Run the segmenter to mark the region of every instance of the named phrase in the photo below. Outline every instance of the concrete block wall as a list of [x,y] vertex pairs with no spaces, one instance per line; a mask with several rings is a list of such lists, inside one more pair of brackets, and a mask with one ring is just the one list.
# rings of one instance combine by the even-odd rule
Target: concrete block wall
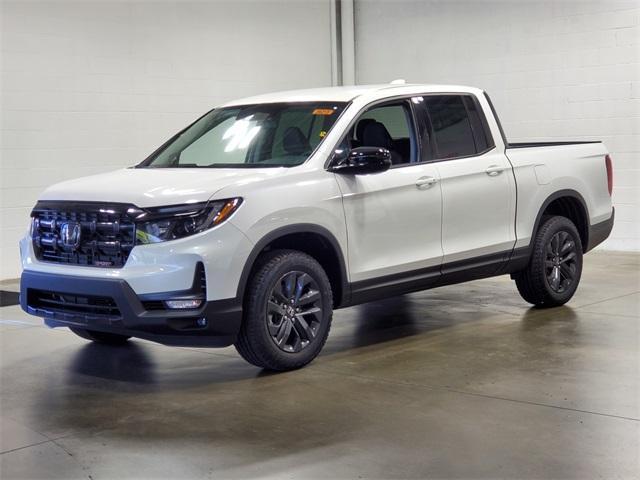
[[528,1],[393,1],[355,0],[356,83],[377,83],[399,78],[418,83],[468,84],[484,88],[491,96],[510,140],[514,141],[602,139],[611,151],[615,170],[614,204],[617,210],[616,224],[611,237],[601,248],[640,251],[640,6],[638,2],[603,0],[585,2],[564,0],[552,2]]
[[54,182],[134,165],[181,128],[220,102],[238,97],[277,90],[331,85],[330,0],[235,1],[200,2],[66,1],[5,1],[1,2],[0,73],[1,82],[0,233],[0,280],[19,276],[17,241],[26,230],[30,211],[40,191]]

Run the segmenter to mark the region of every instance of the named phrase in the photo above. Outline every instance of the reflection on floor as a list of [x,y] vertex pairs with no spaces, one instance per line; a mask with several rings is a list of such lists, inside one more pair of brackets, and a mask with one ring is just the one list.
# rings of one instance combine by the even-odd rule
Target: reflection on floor
[[63,329],[49,330],[14,306],[0,309],[0,390],[1,470],[3,478],[265,478],[631,478],[637,476],[640,446],[640,276],[640,255],[596,253],[587,256],[582,287],[569,306],[545,311],[529,309],[507,276],[414,294],[336,312],[330,337],[322,356],[306,369],[284,374],[267,374],[243,362],[232,348],[220,350],[172,348],[137,340],[119,349],[90,344]]

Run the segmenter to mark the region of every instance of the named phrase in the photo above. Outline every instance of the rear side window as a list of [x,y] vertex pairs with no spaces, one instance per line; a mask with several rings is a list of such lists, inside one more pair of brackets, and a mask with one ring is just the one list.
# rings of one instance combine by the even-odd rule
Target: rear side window
[[489,128],[487,124],[485,116],[476,100],[470,96],[464,96],[464,101],[468,112],[477,152],[482,152],[495,146],[491,137]]
[[433,138],[437,147],[437,159],[453,158],[473,155],[487,150],[492,142],[486,135],[484,119],[476,104],[470,97],[457,95],[443,95],[441,96],[428,96],[424,97],[426,108],[431,122],[433,133]]

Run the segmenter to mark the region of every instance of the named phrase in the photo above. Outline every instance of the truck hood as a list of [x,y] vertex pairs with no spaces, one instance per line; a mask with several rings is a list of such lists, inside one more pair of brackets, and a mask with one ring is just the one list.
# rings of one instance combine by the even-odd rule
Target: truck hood
[[49,188],[40,196],[40,200],[109,202],[134,204],[140,208],[206,201],[222,188],[235,184],[243,184],[256,182],[282,174],[282,168],[250,169],[204,169],[143,168],[141,169],[123,169],[108,173],[84,177],[56,184]]

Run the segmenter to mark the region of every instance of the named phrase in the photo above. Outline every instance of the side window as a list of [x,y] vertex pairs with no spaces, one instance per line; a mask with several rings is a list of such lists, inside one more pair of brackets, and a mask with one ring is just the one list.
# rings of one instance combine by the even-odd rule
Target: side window
[[387,148],[391,153],[393,165],[404,164],[414,161],[416,153],[416,144],[410,108],[406,102],[401,102],[373,107],[362,114],[349,134],[351,147],[368,146]]
[[470,96],[464,96],[464,101],[467,108],[476,146],[476,149],[479,153],[495,146],[492,140],[489,128],[483,112],[475,99]]
[[437,151],[437,158],[442,159],[473,155],[477,153],[472,128],[462,96],[454,95],[445,95],[441,96],[425,96],[425,103],[432,125]]

